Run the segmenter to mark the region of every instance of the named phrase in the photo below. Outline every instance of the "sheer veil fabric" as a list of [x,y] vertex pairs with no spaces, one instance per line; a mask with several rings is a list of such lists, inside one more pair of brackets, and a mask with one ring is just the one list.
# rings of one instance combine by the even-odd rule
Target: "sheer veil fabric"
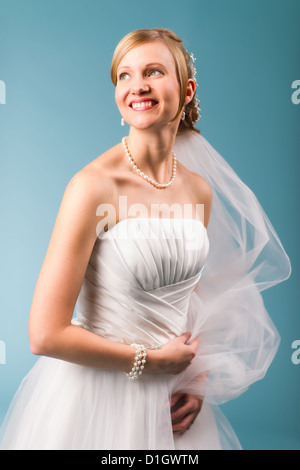
[[[199,353],[195,362],[189,369],[190,378],[189,389],[191,393],[202,393],[206,400],[212,404],[220,404],[239,396],[254,382],[264,377],[277,351],[280,341],[280,336],[265,308],[261,292],[289,278],[291,271],[291,263],[271,223],[253,192],[242,181],[226,161],[210,144],[203,136],[192,132],[177,136],[175,143],[176,158],[188,169],[201,175],[209,184],[213,193],[212,209],[208,229],[210,248],[201,279],[191,296],[189,314],[190,328],[194,337],[199,336]],[[207,380],[197,380],[197,375],[208,372]]]

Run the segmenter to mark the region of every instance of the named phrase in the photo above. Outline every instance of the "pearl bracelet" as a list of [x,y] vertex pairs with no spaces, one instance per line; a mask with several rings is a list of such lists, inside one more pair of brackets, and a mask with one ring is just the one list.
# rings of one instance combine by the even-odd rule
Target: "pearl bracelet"
[[129,380],[135,380],[141,377],[142,374],[146,363],[146,357],[147,355],[145,346],[134,343],[130,345],[136,347],[136,355],[134,360],[134,364],[132,369],[129,373],[125,373]]

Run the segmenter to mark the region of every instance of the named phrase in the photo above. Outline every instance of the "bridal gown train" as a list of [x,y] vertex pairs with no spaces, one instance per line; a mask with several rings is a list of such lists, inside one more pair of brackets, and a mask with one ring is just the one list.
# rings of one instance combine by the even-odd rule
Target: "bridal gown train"
[[[123,372],[103,371],[51,358],[41,357],[21,383],[8,412],[2,428],[1,449],[70,449],[129,450],[188,449],[192,450],[217,449],[239,449],[240,445],[230,425],[218,407],[204,400],[201,411],[190,430],[182,435],[173,435],[170,408],[170,398],[175,391],[197,393],[196,381],[202,382],[191,366],[179,375],[160,374],[156,375],[144,373],[139,380],[129,381]],[[194,315],[191,306],[195,300],[193,290],[201,278],[209,250],[209,240],[206,228],[200,220],[189,218],[176,219],[156,218],[133,218],[122,220],[98,237],[93,248],[77,303],[74,324],[113,341],[129,344],[134,342],[143,344],[148,348],[158,348],[173,338],[189,331],[193,333]],[[199,396],[203,395],[203,383],[199,388]],[[201,309],[196,314],[201,316]]]

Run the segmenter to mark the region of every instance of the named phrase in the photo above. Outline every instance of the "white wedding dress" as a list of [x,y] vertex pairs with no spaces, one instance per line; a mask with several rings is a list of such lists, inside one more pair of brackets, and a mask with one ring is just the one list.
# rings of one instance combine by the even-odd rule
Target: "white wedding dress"
[[[197,360],[180,375],[154,375],[144,373],[139,380],[129,381],[123,372],[104,371],[82,366],[51,358],[41,357],[23,381],[10,407],[2,428],[0,449],[66,449],[133,450],[186,449],[193,450],[216,449],[239,449],[240,445],[230,425],[218,407],[205,399],[200,413],[189,431],[179,436],[172,433],[170,402],[171,395],[177,391],[204,395],[205,381],[197,376]],[[189,218],[174,219],[160,218],[132,218],[121,221],[97,238],[88,266],[77,304],[74,324],[113,341],[125,343],[142,343],[148,348],[155,348],[188,331],[195,335],[195,323],[205,322],[194,288],[200,282],[209,250],[209,240],[206,228],[200,220]],[[199,363],[206,357],[199,344]]]

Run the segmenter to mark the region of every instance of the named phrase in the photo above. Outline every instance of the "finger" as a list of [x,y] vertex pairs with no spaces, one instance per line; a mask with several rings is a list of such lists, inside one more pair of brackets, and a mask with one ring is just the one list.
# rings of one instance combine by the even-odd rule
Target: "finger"
[[183,433],[190,429],[196,418],[196,414],[194,413],[190,413],[181,421],[172,425],[173,434],[174,433]]
[[173,408],[180,399],[181,398],[183,394],[179,392],[174,393],[171,397],[170,402],[170,407]]
[[198,348],[199,342],[198,337],[196,337],[192,342],[190,345],[193,349],[196,352]]
[[197,413],[190,413],[184,417],[180,422],[172,424],[172,427],[175,432],[183,432],[191,427],[192,425],[195,421],[197,417]]
[[173,407],[171,407],[171,418],[173,422],[173,419],[181,420],[184,416],[185,413],[184,410],[181,412],[180,411],[186,404],[186,400],[184,396],[185,395],[181,395]]
[[182,334],[180,338],[182,339],[184,343],[187,343],[191,336],[191,333],[189,332],[184,333],[183,336]]
[[198,409],[195,404],[194,402],[185,400],[179,408],[174,410],[171,414],[172,423],[177,423],[182,421],[188,415],[192,413],[196,413]]

